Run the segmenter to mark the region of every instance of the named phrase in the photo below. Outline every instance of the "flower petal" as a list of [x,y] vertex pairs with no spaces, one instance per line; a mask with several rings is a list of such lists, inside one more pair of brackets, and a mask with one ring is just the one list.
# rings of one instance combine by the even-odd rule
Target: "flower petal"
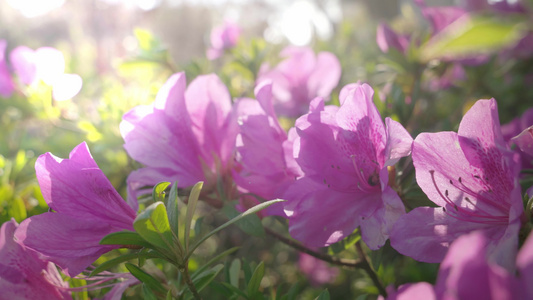
[[17,75],[22,83],[29,85],[33,83],[37,78],[36,60],[36,56],[35,51],[25,46],[19,46],[11,51],[10,56],[10,60],[14,70]]
[[58,213],[44,213],[44,214],[32,216],[21,223],[15,234],[17,241],[27,247],[37,251],[49,260],[54,262],[62,268],[65,273],[72,277],[80,273],[103,254],[115,248],[114,246],[103,246],[98,243],[104,236],[115,231],[120,231],[108,224],[95,220],[81,219]]
[[434,263],[441,262],[445,255],[450,244],[461,235],[476,230],[484,230],[494,241],[498,241],[505,233],[507,226],[493,226],[489,224],[476,223],[459,220],[446,214],[442,208],[418,207],[407,214],[400,217],[393,227],[390,237],[391,246],[403,255],[409,256],[419,261]]
[[87,220],[108,223],[114,226],[126,229],[132,228],[132,222],[136,214],[120,196],[94,161],[86,144],[82,143],[73,149],[69,159],[61,159],[49,153],[41,155],[37,160],[35,168],[43,196],[50,207],[55,211]]
[[400,158],[410,155],[412,147],[413,142],[413,138],[411,136],[401,124],[387,117],[385,120],[386,126],[386,136],[385,159],[385,166],[391,166],[395,164]]

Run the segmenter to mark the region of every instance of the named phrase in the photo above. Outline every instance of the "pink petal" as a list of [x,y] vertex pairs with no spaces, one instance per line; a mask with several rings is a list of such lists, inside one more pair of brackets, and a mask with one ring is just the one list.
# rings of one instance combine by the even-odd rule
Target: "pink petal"
[[523,131],[518,135],[516,137],[512,138],[512,140],[520,149],[520,150],[529,155],[533,156],[533,126],[530,126]]
[[339,61],[335,55],[329,52],[321,52],[317,55],[315,68],[309,76],[307,84],[310,95],[322,97],[328,97],[339,82],[341,75],[341,66]]
[[82,79],[79,75],[75,74],[62,74],[54,81],[53,86],[52,94],[54,100],[59,101],[63,101],[68,100],[72,98],[78,94],[82,87],[82,83],[83,83]]
[[283,198],[290,200],[285,206],[285,212],[289,217],[290,224],[289,229],[291,236],[309,246],[316,247],[323,247],[334,243],[342,239],[353,232],[359,224],[360,220],[357,216],[366,215],[370,215],[375,209],[380,200],[378,195],[373,194],[361,195],[354,199],[353,193],[345,193],[334,190],[317,183],[317,181],[308,177],[299,180],[291,186]]
[[42,47],[35,50],[36,60],[36,64],[37,74],[38,78],[42,79],[45,83],[49,85],[53,85],[60,77],[64,73],[65,69],[65,61],[62,52],[54,48],[48,47]]
[[395,164],[401,158],[410,155],[412,147],[413,141],[411,136],[401,124],[387,117],[385,120],[386,126],[386,136],[385,159],[385,166],[391,166]]
[[69,293],[63,290],[65,284],[58,273],[55,265],[40,258],[37,253],[32,250],[23,247],[15,242],[13,238],[18,224],[13,220],[3,223],[0,232],[0,287],[2,299],[42,299],[47,300],[70,299]]
[[99,244],[99,241],[108,234],[119,230],[103,222],[95,220],[74,218],[64,214],[56,213],[45,213],[40,215],[32,216],[21,223],[15,234],[17,241],[27,247],[39,252],[49,260],[54,262],[62,268],[65,273],[72,277],[80,273],[96,260],[103,254],[115,248],[112,246],[103,246]]
[[14,83],[12,79],[5,60],[5,50],[7,46],[7,42],[0,39],[0,96],[7,98],[11,96],[15,88]]
[[51,208],[55,211],[87,220],[92,220],[101,222],[125,229],[132,228],[132,224],[136,214],[121,197],[116,191],[107,178],[94,162],[86,144],[82,143],[72,150],[69,159],[61,159],[49,153],[41,155],[37,160],[36,167],[37,178],[44,198]]
[[383,205],[380,207],[369,217],[362,219],[360,224],[362,239],[370,249],[375,250],[381,248],[389,237],[394,225],[400,216],[405,215],[405,208],[400,198],[394,190],[388,186],[387,186],[382,193],[382,199]]
[[433,263],[437,263],[442,261],[451,243],[461,235],[476,230],[483,230],[496,242],[504,236],[507,226],[496,226],[478,223],[467,222],[451,217],[444,212],[442,208],[418,207],[407,214],[400,217],[393,227],[392,232],[390,236],[391,246],[403,255],[409,256],[419,261]]
[[35,51],[25,46],[19,46],[11,51],[10,56],[10,60],[14,70],[17,75],[22,83],[29,85],[33,83],[37,78],[36,59],[36,55]]

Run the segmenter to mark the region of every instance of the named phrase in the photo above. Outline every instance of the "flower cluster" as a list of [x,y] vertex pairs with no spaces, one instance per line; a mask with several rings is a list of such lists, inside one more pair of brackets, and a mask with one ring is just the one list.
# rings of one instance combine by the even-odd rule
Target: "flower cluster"
[[[21,84],[28,85],[32,85],[41,80],[46,84],[52,87],[52,96],[54,100],[59,101],[68,100],[78,94],[82,86],[82,80],[80,76],[76,74],[65,74],[65,60],[62,52],[54,48],[48,47],[42,47],[36,50],[33,50],[25,46],[18,46],[10,52],[9,56],[10,60],[11,68],[17,76]],[[7,44],[5,40],[0,40],[0,96],[8,98],[16,89],[16,85],[12,77],[9,67],[5,58],[5,51]]]
[[[339,272],[317,259],[321,254],[317,248],[328,247],[356,234],[372,251],[391,246],[396,252],[422,262],[441,264],[436,284],[420,283],[389,287],[389,299],[405,298],[446,299],[492,298],[513,299],[533,297],[533,289],[528,284],[533,278],[533,237],[529,237],[533,188],[520,184],[533,164],[533,107],[508,124],[501,127],[496,99],[478,100],[466,106],[457,131],[424,132],[412,126],[411,120],[388,114],[386,104],[375,102],[374,90],[368,83],[356,82],[340,87],[341,65],[334,53],[314,51],[306,47],[287,47],[279,54],[283,59],[275,66],[264,64],[254,77],[254,98],[233,98],[222,79],[215,74],[200,75],[187,84],[185,72],[174,73],[159,90],[153,103],[135,107],[123,115],[119,128],[127,154],[142,167],[130,173],[127,179],[128,198],[124,200],[95,162],[86,143],[77,145],[65,160],[47,152],[37,159],[35,167],[38,182],[49,211],[30,217],[18,224],[12,219],[0,228],[0,288],[8,298],[68,299],[76,288],[70,288],[62,279],[58,266],[65,275],[97,281],[86,289],[124,278],[106,296],[117,300],[127,288],[145,279],[143,271],[84,277],[98,258],[111,250],[131,246],[101,244],[103,238],[119,233],[135,235],[134,246],[152,245],[143,253],[175,263],[181,274],[188,274],[188,259],[197,246],[189,246],[190,227],[181,232],[178,225],[178,201],[148,205],[137,201],[149,193],[155,200],[164,193],[156,187],[162,181],[176,182],[169,194],[177,197],[177,190],[192,190],[186,218],[189,227],[198,197],[215,208],[237,203],[237,210],[246,210],[269,200],[284,199],[259,213],[260,217],[272,216],[286,226],[294,244],[315,256],[301,255],[299,265],[314,286],[333,281]],[[51,86],[54,100],[66,100],[79,92],[81,86],[80,76],[64,73],[64,57],[56,49],[18,47],[11,52],[9,65],[4,57],[6,42],[0,39],[0,96],[9,97],[16,88],[10,70],[17,75],[19,82],[28,85],[40,80]],[[436,9],[417,1],[423,16],[432,25],[428,41],[398,34],[383,23],[377,29],[377,44],[383,52],[397,52],[407,56],[410,48],[433,40],[476,10],[485,10],[470,3],[466,8],[452,7]],[[465,80],[464,65],[483,64],[488,56],[481,55],[476,57],[444,58],[450,68],[428,91],[452,86],[455,80]],[[228,23],[213,30],[208,58],[214,59],[236,44],[241,29]],[[369,266],[357,241],[361,263]],[[414,201],[413,189],[427,206]],[[150,213],[164,216],[154,222]],[[325,105],[329,99],[338,100],[338,104]],[[185,236],[184,248],[180,243],[181,235]]]

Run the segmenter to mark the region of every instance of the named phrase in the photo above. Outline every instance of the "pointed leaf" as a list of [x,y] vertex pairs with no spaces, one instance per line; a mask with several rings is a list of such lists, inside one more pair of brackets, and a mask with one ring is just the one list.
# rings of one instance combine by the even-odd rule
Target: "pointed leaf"
[[120,232],[116,232],[109,234],[103,238],[100,242],[101,245],[133,245],[145,247],[151,247],[151,244],[144,240],[138,233],[130,231],[122,231]]
[[148,300],[157,300],[157,298],[155,294],[152,291],[147,285],[143,283],[142,287],[143,299]]
[[[265,232],[260,218],[256,215],[250,215],[250,216],[239,221],[236,224],[239,228],[249,235],[261,237],[265,236]],[[228,204],[223,207],[223,211],[226,216],[231,219],[239,215],[239,212],[235,208],[233,204]]]
[[185,233],[185,248],[188,253],[188,249],[190,233],[191,228],[192,218],[196,209],[196,207],[198,200],[203,184],[203,182],[199,182],[192,188],[188,201],[187,210],[186,214]]
[[202,291],[224,268],[222,264],[218,264],[220,265],[217,265],[200,276],[197,277],[193,282],[193,283],[196,288],[198,292]]
[[193,253],[196,248],[208,238],[213,235],[232,224],[248,216],[256,213],[262,210],[275,203],[286,201],[281,199],[275,199],[273,200],[267,201],[259,204],[253,207],[242,213],[233,219],[230,220],[207,234],[194,244],[191,248],[187,253],[186,258],[187,258]]
[[131,260],[139,258],[161,258],[161,256],[152,252],[150,253],[131,253],[123,255],[106,261],[95,268],[90,274],[90,276],[93,276],[105,270],[107,270],[121,263]]
[[170,190],[169,197],[167,201],[167,205],[166,207],[170,226],[175,235],[178,236],[179,230],[179,212],[178,201],[177,182],[174,182]]
[[154,201],[155,202],[160,201],[164,201],[165,197],[165,191],[167,187],[172,183],[169,182],[160,182],[154,186],[152,193],[152,197]]
[[239,289],[230,284],[225,282],[222,282],[220,283],[231,291],[234,293],[232,294],[238,295],[246,299],[247,297],[247,295]]
[[136,217],[133,226],[138,234],[151,244],[161,249],[172,250],[172,236],[165,206],[162,202],[156,202],[148,207]]
[[234,259],[231,264],[229,270],[229,280],[230,284],[238,288],[239,286],[239,277],[241,269],[241,261],[238,259]]
[[145,285],[151,289],[161,293],[165,294],[168,292],[167,291],[158,280],[135,265],[134,265],[130,263],[126,263],[125,265],[129,272],[134,276],[140,281],[144,283]]
[[247,291],[248,296],[252,297],[258,292],[260,285],[262,279],[265,273],[265,269],[264,264],[262,261],[256,268],[254,272],[250,281],[248,282]]
[[211,259],[201,267],[195,271],[191,278],[192,279],[194,280],[197,276],[207,269],[210,265],[219,260],[236,251],[240,248],[238,247],[233,247],[219,254]]
[[328,290],[326,289],[316,298],[314,299],[317,300],[330,300],[330,295]]

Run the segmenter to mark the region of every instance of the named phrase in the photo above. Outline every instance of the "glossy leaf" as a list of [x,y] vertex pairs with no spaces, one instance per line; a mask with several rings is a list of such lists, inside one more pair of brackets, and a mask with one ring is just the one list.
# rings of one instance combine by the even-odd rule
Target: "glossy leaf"
[[161,249],[172,250],[172,235],[165,206],[162,202],[156,202],[148,207],[136,217],[133,225],[137,233],[143,238],[151,244]]
[[122,231],[120,232],[116,232],[109,234],[103,238],[100,242],[101,245],[134,245],[144,247],[151,247],[151,244],[142,238],[137,232],[127,231]]
[[494,18],[485,18],[477,17],[475,18],[464,18],[460,19],[448,27],[421,47],[421,56],[424,61],[427,61],[438,58],[451,57],[460,57],[465,55],[474,54],[487,53],[513,44],[524,35],[523,24],[519,22],[504,23]]
[[93,276],[101,272],[109,269],[120,264],[121,263],[131,260],[141,258],[141,257],[145,259],[150,258],[160,258],[159,254],[151,253],[133,253],[125,254],[115,258],[108,260],[101,264],[96,267],[90,274],[90,276]]
[[251,279],[248,283],[247,288],[247,294],[251,297],[258,293],[261,281],[265,273],[265,267],[263,262],[261,262],[256,268],[253,274]]
[[233,253],[239,249],[239,247],[233,247],[221,253],[214,257],[204,264],[203,265],[203,266],[196,270],[194,274],[190,277],[193,279],[195,278],[204,271],[212,264],[225,257]]
[[[261,237],[265,236],[265,232],[260,219],[257,215],[250,215],[249,217],[239,220],[236,224],[239,228],[249,235]],[[239,215],[239,212],[235,208],[233,204],[228,204],[223,207],[223,211],[226,216],[231,219]]]
[[173,182],[166,205],[169,222],[170,225],[172,230],[176,236],[178,236],[179,230],[179,210],[178,201],[177,182]]
[[156,184],[153,189],[152,192],[152,197],[154,201],[164,201],[165,197],[165,191],[167,187],[172,183],[169,182],[161,182],[157,184]]
[[328,290],[326,289],[316,298],[314,299],[317,300],[330,300],[330,295]]
[[232,224],[246,217],[256,213],[262,210],[275,203],[286,201],[281,199],[275,199],[273,200],[267,201],[259,204],[238,215],[238,216],[230,220],[207,234],[194,244],[191,248],[187,253],[186,258],[187,258],[193,253],[196,248],[200,245],[207,239],[218,232]]
[[190,195],[188,201],[186,216],[185,231],[185,248],[188,253],[189,240],[192,221],[192,218],[196,209],[197,204],[198,200],[203,184],[203,182],[197,182],[199,183],[195,184],[190,193]]
[[125,265],[129,272],[148,287],[152,290],[165,294],[167,293],[167,291],[158,280],[135,265],[134,265],[130,263],[126,263]]
[[234,259],[231,264],[229,268],[229,280],[230,284],[238,288],[239,286],[239,280],[241,268],[241,261],[238,259]]

